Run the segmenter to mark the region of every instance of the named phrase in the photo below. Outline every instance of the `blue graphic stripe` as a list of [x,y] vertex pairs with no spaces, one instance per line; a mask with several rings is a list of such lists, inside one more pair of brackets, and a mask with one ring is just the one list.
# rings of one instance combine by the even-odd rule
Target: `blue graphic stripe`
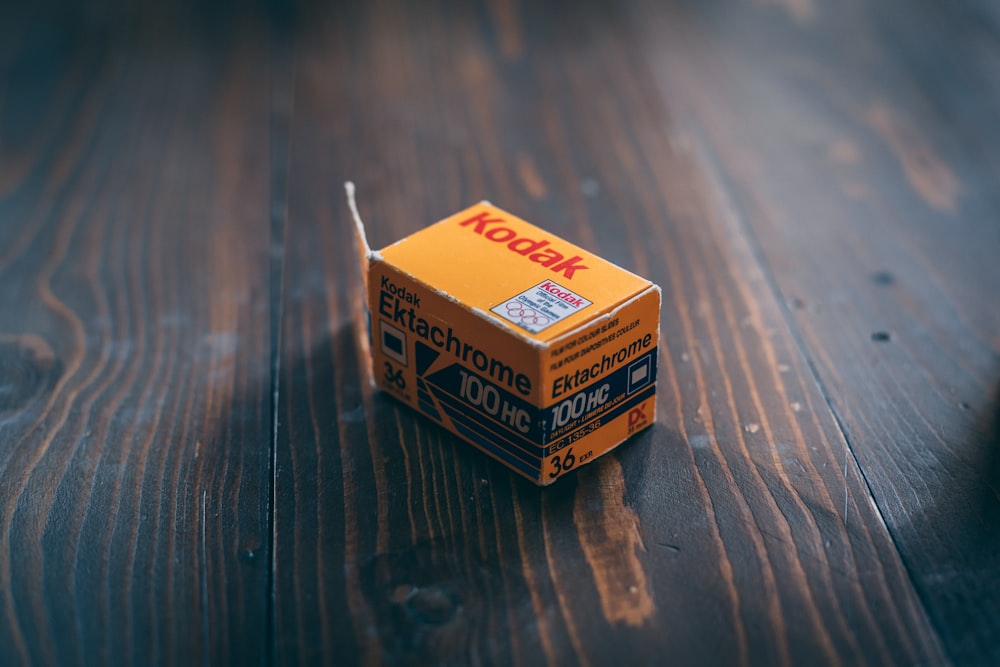
[[[531,456],[542,456],[542,446],[520,435],[504,423],[485,415],[481,411],[470,408],[469,404],[436,387],[431,385],[434,394],[442,405],[459,411],[465,417],[474,421],[481,426],[495,432],[497,436],[512,444]],[[449,409],[448,414],[452,414]]]
[[537,480],[541,473],[540,467],[533,467],[523,462],[504,451],[493,446],[494,445],[477,434],[456,421],[455,426],[459,434],[473,442],[479,447],[485,451],[495,456],[531,479]]
[[440,423],[442,420],[440,414],[432,402],[424,399],[421,395],[418,400],[420,409],[428,416]]
[[539,468],[533,468],[517,459],[501,449],[495,448],[491,443],[484,440],[474,433],[468,430],[460,424],[455,424],[455,427],[459,434],[475,443],[477,447],[491,454],[530,479],[536,480],[541,476],[542,472]]
[[489,427],[460,411],[456,412],[448,406],[443,406],[445,412],[453,422],[458,422],[480,434],[505,451],[523,461],[532,465],[541,465],[542,456],[528,453],[513,445]]
[[464,414],[444,406],[445,412],[462,434],[466,436],[470,433],[475,435],[475,441],[491,451],[503,456],[506,461],[517,461],[520,466],[526,466],[536,472],[540,472],[541,457],[528,455],[514,447],[489,428],[470,419]]
[[[615,408],[594,418],[609,422],[618,417],[655,394],[656,385],[653,385],[624,401]],[[545,450],[545,457],[565,447],[567,439],[571,437],[575,432],[585,427],[595,420],[592,419],[570,432],[566,434],[557,441],[549,445]]]

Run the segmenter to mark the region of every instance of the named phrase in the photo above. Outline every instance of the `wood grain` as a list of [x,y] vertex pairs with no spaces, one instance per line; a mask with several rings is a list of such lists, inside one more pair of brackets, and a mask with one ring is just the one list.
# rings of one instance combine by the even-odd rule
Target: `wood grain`
[[[56,1],[0,7],[0,665],[332,663],[342,665],[872,664],[991,665],[999,663],[1000,316],[996,180],[1000,174],[1000,15],[989,3],[791,0],[456,2],[73,3]],[[354,179],[372,243],[380,247],[484,197],[661,284],[664,292],[658,424],[615,453],[541,491],[371,387],[362,286],[340,183]]]
[[266,23],[250,20],[229,26],[209,25],[200,7],[153,5],[56,10],[43,4],[0,28],[0,394],[0,665],[260,663],[266,658],[268,635],[270,348],[269,332],[268,133],[270,121]]
[[807,29],[774,14],[766,16],[733,2],[691,5],[682,20],[647,3],[635,3],[633,21],[664,94],[674,100],[684,125],[723,187],[784,305],[784,315],[837,417],[919,593],[952,659],[960,665],[1000,663],[1000,493],[1000,437],[998,429],[1000,354],[1000,228],[997,224],[1000,139],[994,121],[1000,109],[1000,23],[996,10],[972,1],[952,5],[846,2],[824,6],[816,26]]
[[[688,142],[635,41],[635,25],[610,3],[436,4],[432,9],[384,2],[303,12],[295,49],[275,488],[275,650],[280,662],[305,662],[334,654],[346,664],[766,664],[939,664],[946,661],[896,550],[773,285],[719,172]],[[538,491],[369,386],[365,320],[347,213],[337,183],[355,179],[373,245],[382,246],[483,197],[654,279],[665,288],[659,425],[624,448],[547,490]]]

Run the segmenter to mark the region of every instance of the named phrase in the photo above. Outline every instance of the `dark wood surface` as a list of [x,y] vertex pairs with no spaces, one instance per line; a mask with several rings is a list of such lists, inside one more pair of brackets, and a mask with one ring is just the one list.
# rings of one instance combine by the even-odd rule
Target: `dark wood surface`
[[[44,5],[0,10],[0,664],[745,664],[991,665],[1000,663],[1000,138],[1000,13],[988,3],[760,1],[482,3],[198,4]],[[354,179],[372,243],[380,247],[484,197],[659,283],[664,294],[658,423],[626,446],[546,489],[538,489],[370,387],[362,287],[340,183]]]
[[267,24],[249,21],[238,29],[211,29],[199,14],[163,7],[156,12],[35,15],[20,25],[5,22],[0,111],[0,493],[0,664],[246,664],[266,661],[270,622],[271,428],[270,353],[274,345],[268,326],[274,310],[270,294],[269,131],[271,115]]

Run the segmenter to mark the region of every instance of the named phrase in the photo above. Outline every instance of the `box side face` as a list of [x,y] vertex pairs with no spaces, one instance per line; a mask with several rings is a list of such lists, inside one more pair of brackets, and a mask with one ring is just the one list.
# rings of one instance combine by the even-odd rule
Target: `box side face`
[[371,318],[373,370],[378,386],[514,470],[538,484],[543,460],[543,421],[537,398],[540,394],[540,349],[425,285],[422,281],[383,261],[373,261],[369,277],[369,303]]
[[496,319],[504,327],[538,341],[549,341],[577,327],[606,308],[623,302],[648,287],[649,282],[542,229],[488,204],[479,204],[424,229],[381,251],[386,261]]
[[541,483],[547,484],[580,465],[594,460],[655,421],[657,359],[659,336],[660,290],[654,286],[588,326],[553,343],[542,358],[542,378],[545,457]]

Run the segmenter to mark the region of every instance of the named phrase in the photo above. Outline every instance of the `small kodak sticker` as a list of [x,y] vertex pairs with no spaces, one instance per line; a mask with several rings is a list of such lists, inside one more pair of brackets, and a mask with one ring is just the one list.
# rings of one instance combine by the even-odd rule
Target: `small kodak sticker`
[[591,305],[591,301],[553,281],[547,280],[510,298],[491,310],[495,314],[533,333],[538,333],[555,323],[578,312]]

